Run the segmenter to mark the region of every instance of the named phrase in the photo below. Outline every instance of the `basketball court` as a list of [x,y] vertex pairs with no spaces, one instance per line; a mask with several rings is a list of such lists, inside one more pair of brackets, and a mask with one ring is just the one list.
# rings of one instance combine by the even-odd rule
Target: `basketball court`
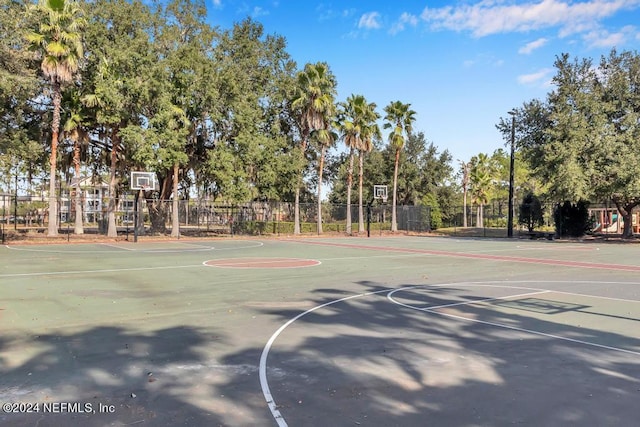
[[635,425],[640,417],[640,245],[620,243],[400,237],[334,238],[229,239],[153,241],[143,237],[136,243],[116,240],[105,244],[17,245],[0,247],[0,374],[1,425],[11,426],[106,426],[151,425],[272,426],[559,425],[604,426]]

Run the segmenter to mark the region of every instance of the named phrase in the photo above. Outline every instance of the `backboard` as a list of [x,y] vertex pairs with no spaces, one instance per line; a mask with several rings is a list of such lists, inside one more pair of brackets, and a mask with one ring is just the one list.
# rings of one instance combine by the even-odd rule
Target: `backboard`
[[374,191],[373,195],[374,199],[379,199],[383,201],[384,202],[386,202],[388,197],[387,186],[385,185],[374,185]]
[[132,171],[130,177],[130,190],[138,190],[153,191],[159,189],[158,183],[155,172],[137,171]]

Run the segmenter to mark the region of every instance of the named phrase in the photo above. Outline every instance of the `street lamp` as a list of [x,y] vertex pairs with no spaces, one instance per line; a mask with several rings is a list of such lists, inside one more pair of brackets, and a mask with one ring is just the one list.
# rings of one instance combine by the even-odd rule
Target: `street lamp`
[[512,117],[511,129],[510,154],[509,186],[508,214],[507,235],[509,238],[513,237],[514,204],[514,161],[515,139],[515,116],[516,112],[512,110],[508,112]]

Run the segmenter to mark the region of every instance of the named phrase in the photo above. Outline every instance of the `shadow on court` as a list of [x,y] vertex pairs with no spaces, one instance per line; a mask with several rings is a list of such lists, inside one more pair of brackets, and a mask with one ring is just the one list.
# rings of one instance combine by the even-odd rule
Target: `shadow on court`
[[[75,334],[45,335],[29,337],[3,337],[0,341],[0,350],[5,354],[11,340],[27,342],[31,348],[37,348],[36,354],[17,354],[2,358],[0,371],[2,403],[34,401],[39,402],[38,413],[24,414],[1,412],[0,423],[4,426],[105,426],[109,425],[212,426],[223,425],[219,415],[200,406],[211,391],[204,388],[205,381],[200,381],[192,375],[189,368],[204,363],[198,351],[199,346],[212,340],[212,336],[193,328],[179,327],[155,331],[146,334],[132,333],[126,329],[113,327],[99,327]],[[75,407],[72,414],[59,406],[46,407],[45,403],[68,404]],[[24,407],[20,412],[29,409],[36,411],[35,407]],[[73,399],[72,396],[82,396],[82,400]],[[195,399],[200,394],[201,400]]]
[[[305,315],[281,335],[269,356],[267,373],[271,392],[283,417],[290,426],[357,425],[387,426],[542,425],[618,426],[635,424],[640,416],[638,401],[640,397],[640,340],[627,336],[554,322],[551,315],[546,320],[534,319],[525,315],[503,315],[498,312],[474,306],[454,307],[443,312],[488,322],[478,323],[452,319],[435,313],[413,310],[389,303],[384,293],[334,304]],[[449,287],[429,289],[429,305],[445,305],[457,301],[449,295],[466,291]],[[268,310],[267,314],[279,316],[283,323],[299,314],[297,310]],[[558,339],[553,335],[632,351],[625,352]],[[374,292],[385,288],[377,283],[365,282],[363,292]],[[409,295],[404,297],[416,304],[424,304],[424,298]],[[341,295],[340,289],[322,289],[321,294]],[[504,324],[521,330],[496,327],[486,323]],[[522,330],[537,331],[547,335],[528,334]],[[327,303],[326,299],[317,299],[316,305]],[[241,394],[233,397],[241,400],[246,397]],[[472,300],[476,295],[463,295]]]
[[[623,259],[615,246],[609,251],[569,251],[566,246],[539,245],[527,253],[528,260],[559,259],[565,264],[519,264],[494,255],[513,252],[518,248],[501,243],[484,248],[454,241],[402,240],[393,238],[370,249],[332,245],[269,242],[268,248],[239,243],[246,259],[268,255],[280,257],[302,256],[323,261],[318,267],[286,270],[212,268],[201,265],[211,259],[243,258],[236,254],[126,251],[99,247],[74,248],[74,254],[11,250],[0,276],[4,297],[0,310],[0,401],[91,404],[92,413],[29,415],[0,413],[0,426],[277,426],[263,395],[259,375],[261,354],[272,333],[306,309],[331,303],[299,318],[280,333],[269,352],[266,369],[269,386],[279,410],[289,426],[482,426],[543,425],[618,426],[635,425],[640,417],[640,336],[637,332],[637,271],[604,269],[604,263],[627,263],[635,268],[636,252]],[[490,293],[458,282],[474,275],[485,281],[557,277],[567,279],[566,294],[496,286]],[[583,292],[617,297],[635,305],[622,306],[612,298],[593,301],[580,294],[575,276],[595,278]],[[448,286],[423,286],[393,294],[393,298],[412,308],[393,303],[388,288],[425,282],[425,273]],[[585,272],[576,269],[576,261],[590,261],[601,267]],[[626,280],[623,291],[596,280]],[[524,295],[515,299],[480,301],[515,293]],[[99,413],[101,405],[114,408],[115,413]],[[19,329],[31,335],[18,336]]]
[[[288,426],[369,426],[556,425],[605,426],[633,425],[640,415],[637,403],[640,393],[640,356],[471,322],[453,320],[438,314],[410,309],[389,303],[383,284],[363,280],[362,291],[377,294],[336,303],[302,317],[279,337],[269,356],[267,372],[271,391]],[[115,327],[101,327],[71,334],[0,338],[3,401],[21,401],[28,390],[38,390],[29,396],[31,401],[91,404],[93,411],[113,404],[114,413],[36,414],[0,414],[0,424],[10,426],[115,426],[138,425],[165,426],[237,426],[276,425],[258,388],[257,365],[262,348],[257,346],[225,351],[214,367],[201,350],[202,346],[233,348],[232,338],[191,327],[177,327],[141,333]],[[638,351],[640,341],[623,335],[567,325],[549,320],[543,321],[523,315],[504,315],[487,309],[466,305],[463,314],[470,318]],[[478,297],[462,287],[429,288],[428,297],[419,293],[403,295],[403,301],[417,305],[444,305]],[[300,314],[299,309],[256,309],[283,323]],[[345,294],[342,289],[317,289],[314,305],[327,303]],[[19,340],[28,341],[33,354],[7,353],[7,349],[19,347]],[[461,308],[450,309],[447,313],[462,314]],[[83,400],[70,400],[68,396],[83,396]]]

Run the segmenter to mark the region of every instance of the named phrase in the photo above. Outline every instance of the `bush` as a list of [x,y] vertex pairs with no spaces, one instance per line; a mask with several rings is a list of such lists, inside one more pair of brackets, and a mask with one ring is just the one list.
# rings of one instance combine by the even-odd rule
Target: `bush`
[[527,227],[528,231],[531,232],[537,227],[544,225],[544,216],[542,206],[540,201],[532,192],[527,193],[522,202],[519,209],[519,214],[518,223]]
[[429,207],[428,213],[429,217],[421,219],[426,223],[429,224],[431,231],[442,227],[442,213],[436,196],[431,193],[426,193],[420,201],[421,205]]
[[[290,235],[294,233],[294,222],[252,221],[242,221],[233,223],[233,234],[255,235],[272,234],[281,234]],[[323,232],[333,232],[344,233],[346,230],[346,224],[343,222],[332,222],[328,223],[323,223]],[[301,234],[313,234],[317,233],[317,223],[313,222],[303,222],[300,224]],[[390,230],[391,228],[390,223],[377,223],[371,222],[371,231]],[[353,231],[357,231],[358,226],[357,222],[353,222]]]
[[568,201],[557,205],[554,211],[554,221],[558,235],[563,236],[580,237],[590,230],[591,227],[589,219],[588,209],[589,203],[582,200],[574,204]]
[[484,218],[484,227],[487,228],[506,228],[507,226],[507,218],[497,216],[495,217]]
[[266,234],[265,233],[267,229],[267,222],[263,221],[243,221],[239,222],[233,222],[232,228],[233,234],[258,235]]

